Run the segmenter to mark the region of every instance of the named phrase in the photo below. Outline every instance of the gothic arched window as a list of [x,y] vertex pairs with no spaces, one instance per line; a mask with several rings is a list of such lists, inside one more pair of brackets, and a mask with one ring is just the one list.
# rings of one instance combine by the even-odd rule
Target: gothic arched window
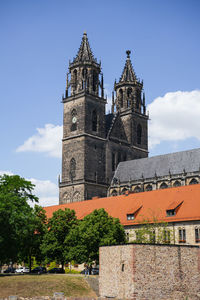
[[137,91],[136,96],[136,109],[139,109],[140,107],[140,100],[141,96],[140,91]]
[[82,71],[82,89],[86,88],[87,86],[87,69],[83,68]]
[[164,189],[168,188],[168,185],[164,182],[160,185],[160,189]]
[[92,114],[92,131],[97,131],[97,114],[95,110],[94,110]]
[[128,189],[127,188],[123,188],[121,194],[125,194],[127,190],[128,192]]
[[113,190],[111,194],[111,196],[117,196],[117,191],[115,190]]
[[176,180],[173,185],[175,187],[181,186],[181,185],[180,181]]
[[121,88],[119,91],[119,104],[122,109],[123,106],[123,91]]
[[138,193],[141,192],[141,188],[138,186],[136,186],[134,190],[134,193]]
[[97,71],[93,71],[93,90],[95,93],[97,86],[98,80],[98,76],[96,72]]
[[131,99],[132,89],[130,88],[128,88],[127,93],[127,107],[130,107],[131,103]]
[[196,184],[198,184],[198,182],[194,177],[189,183],[189,185]]
[[77,130],[77,113],[76,109],[73,109],[71,113],[71,131],[73,131]]
[[137,129],[137,144],[141,144],[142,130],[142,128],[140,124],[138,124]]
[[146,187],[146,191],[152,191],[152,185],[150,184],[149,183]]
[[74,77],[74,88],[76,91],[77,87],[77,70],[75,69],[73,73]]
[[73,181],[73,180],[76,176],[76,161],[73,157],[70,161],[70,175],[69,173],[71,181]]

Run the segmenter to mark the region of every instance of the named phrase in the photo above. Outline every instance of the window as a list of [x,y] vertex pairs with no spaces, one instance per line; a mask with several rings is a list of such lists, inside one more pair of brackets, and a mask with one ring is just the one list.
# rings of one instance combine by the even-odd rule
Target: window
[[195,241],[196,243],[200,243],[200,228],[195,228]]
[[186,241],[186,230],[184,229],[179,229],[179,243],[185,243]]
[[138,124],[137,129],[137,144],[141,144],[142,130],[142,128],[140,124]]
[[175,187],[181,186],[181,185],[180,181],[176,180],[173,185]]
[[166,210],[167,217],[168,216],[175,216],[176,214],[176,213],[175,209],[168,209],[170,210]]
[[92,114],[92,131],[95,131],[96,133],[97,129],[97,114],[95,110],[94,110]]
[[123,91],[121,88],[119,91],[119,105],[122,109],[123,105]]
[[83,68],[85,69],[82,69],[82,89],[85,89],[86,87],[87,80],[86,82],[87,76],[87,69]]
[[73,181],[73,180],[76,176],[76,161],[73,157],[70,161],[70,175],[69,173],[71,181]]
[[117,196],[117,191],[115,190],[113,190],[111,194],[113,196]]
[[163,242],[166,243],[170,243],[170,231],[165,229],[163,231]]
[[146,191],[152,191],[152,185],[148,184],[146,187]]
[[137,96],[136,101],[136,109],[139,109],[140,107],[140,103],[141,95],[140,91],[137,91],[137,93],[136,98]]
[[168,188],[168,185],[164,182],[160,185],[160,189],[164,189]]
[[74,75],[74,90],[78,89],[77,88],[77,70],[75,69],[73,73]]
[[128,192],[127,188],[123,188],[122,192],[121,193],[121,194],[125,194],[126,192],[127,190]]
[[71,123],[71,131],[73,131],[77,130],[77,112],[74,108],[71,113],[71,119],[72,117],[71,121],[72,125]]
[[138,186],[136,186],[134,190],[134,193],[138,193],[141,192],[141,188]]
[[135,218],[133,213],[131,214],[127,214],[127,220],[134,220],[134,218]]
[[189,185],[196,184],[198,184],[198,182],[194,177],[189,183]]
[[96,72],[97,71],[93,71],[93,91],[95,92],[97,88],[98,76]]

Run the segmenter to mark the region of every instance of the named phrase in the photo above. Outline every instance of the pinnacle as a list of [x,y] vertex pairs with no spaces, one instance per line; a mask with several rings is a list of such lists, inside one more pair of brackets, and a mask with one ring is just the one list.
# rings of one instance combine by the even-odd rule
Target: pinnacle
[[94,57],[91,49],[89,43],[86,31],[84,31],[84,32],[81,43],[80,47],[76,56],[73,62],[75,63],[80,62],[95,62],[96,64],[96,59]]
[[129,50],[126,51],[127,57],[126,62],[121,76],[120,78],[120,82],[135,82],[137,79],[136,75],[133,68],[130,58],[130,55],[131,51]]

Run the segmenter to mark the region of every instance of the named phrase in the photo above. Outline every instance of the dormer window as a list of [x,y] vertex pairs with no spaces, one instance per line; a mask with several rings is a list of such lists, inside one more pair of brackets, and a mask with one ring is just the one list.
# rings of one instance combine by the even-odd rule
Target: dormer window
[[126,216],[127,216],[127,220],[134,220],[136,217],[139,211],[139,210],[143,207],[139,205],[129,211]]
[[135,216],[134,218],[134,214],[127,214],[127,220],[134,220]]
[[176,214],[176,213],[175,209],[169,209],[171,210],[166,210],[167,217],[168,216],[175,216]]
[[178,200],[180,201],[175,200],[177,201],[172,202],[166,210],[166,215],[167,217],[171,217],[176,215],[179,209],[183,202],[183,201]]

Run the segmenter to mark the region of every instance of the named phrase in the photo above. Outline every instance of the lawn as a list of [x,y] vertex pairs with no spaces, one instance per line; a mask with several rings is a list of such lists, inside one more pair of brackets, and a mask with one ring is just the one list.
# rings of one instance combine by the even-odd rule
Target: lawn
[[63,292],[65,296],[82,297],[96,297],[95,293],[91,289],[88,285],[84,278],[80,276],[58,275],[48,275],[20,275],[4,276],[0,276],[0,297],[7,297],[11,295],[16,295],[20,297],[48,296],[53,296],[54,292]]

